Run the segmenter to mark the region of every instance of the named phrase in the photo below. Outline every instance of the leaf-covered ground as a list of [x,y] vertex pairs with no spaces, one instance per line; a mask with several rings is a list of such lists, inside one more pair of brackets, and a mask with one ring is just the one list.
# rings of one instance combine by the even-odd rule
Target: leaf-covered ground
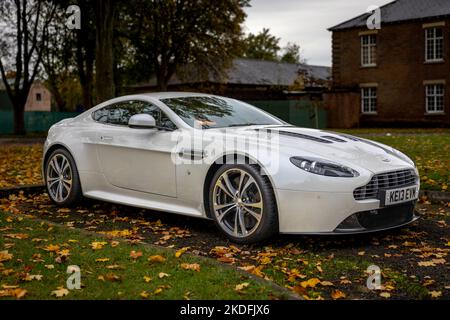
[[0,188],[9,187],[17,185],[25,185],[42,184],[41,164],[42,154],[42,144],[15,144],[0,144]]
[[[222,263],[234,265],[248,272],[278,284],[307,299],[450,299],[450,272],[448,257],[450,250],[450,209],[449,204],[433,205],[425,203],[418,206],[422,219],[406,228],[368,235],[331,237],[305,236],[280,236],[267,243],[251,246],[233,245],[218,233],[211,221],[196,219],[175,215],[87,200],[78,208],[68,209],[55,207],[49,200],[46,194],[30,196],[20,194],[1,201],[0,210],[12,213],[20,213],[55,222],[70,228],[78,228],[123,238],[137,242],[141,241],[216,259]],[[369,265],[379,266],[382,271],[382,289],[373,291],[367,289],[366,284],[368,275],[366,271]],[[90,253],[90,249],[86,242],[85,252]]]
[[[288,291],[233,268],[225,267],[213,260],[199,257],[180,251],[139,244],[135,239],[128,241],[113,239],[78,230],[53,225],[14,214],[0,213],[0,299],[145,299],[282,299],[291,296]],[[68,266],[78,265],[81,275],[80,290],[68,290],[66,282],[71,274],[67,274]]]

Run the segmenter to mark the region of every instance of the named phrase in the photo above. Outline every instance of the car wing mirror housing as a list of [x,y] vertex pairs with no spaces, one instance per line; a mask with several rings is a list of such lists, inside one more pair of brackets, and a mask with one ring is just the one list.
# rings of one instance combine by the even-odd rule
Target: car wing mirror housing
[[139,114],[132,116],[129,120],[128,125],[130,128],[141,129],[155,129],[156,127],[156,122],[153,116],[152,116],[148,114]]

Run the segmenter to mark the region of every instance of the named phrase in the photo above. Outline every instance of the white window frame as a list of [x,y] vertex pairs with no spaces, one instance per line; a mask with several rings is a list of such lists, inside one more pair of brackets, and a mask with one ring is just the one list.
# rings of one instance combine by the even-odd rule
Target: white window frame
[[[375,86],[368,86],[366,87],[361,87],[361,110],[362,114],[369,114],[376,115],[377,113],[378,102],[377,93],[377,87]],[[367,107],[368,105],[368,110],[365,110],[365,104],[366,100],[368,102]]]
[[[436,83],[434,84],[429,84],[425,85],[426,112],[428,114],[443,114],[445,110],[445,85],[442,83]],[[442,110],[438,104],[440,100],[442,103]],[[438,92],[438,88],[442,88],[441,92]],[[433,102],[431,104],[430,101],[432,98]]]
[[[444,62],[444,35],[443,28],[439,27],[432,27],[428,28],[425,28],[425,62]],[[442,36],[437,36],[437,31],[439,28],[442,32]],[[432,55],[430,58],[428,54],[431,50]],[[438,55],[439,49],[438,51],[440,45],[440,58]]]
[[[367,35],[362,35],[360,36],[361,46],[361,66],[364,67],[373,67],[377,66],[377,35],[375,34],[365,34]],[[366,38],[367,39],[367,43],[365,43]],[[367,61],[365,61],[366,56],[367,57]]]

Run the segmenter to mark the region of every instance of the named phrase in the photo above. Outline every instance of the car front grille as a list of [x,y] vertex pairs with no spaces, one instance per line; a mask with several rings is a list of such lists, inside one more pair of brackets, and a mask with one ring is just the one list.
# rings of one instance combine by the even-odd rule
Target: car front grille
[[395,189],[414,185],[418,182],[418,177],[413,170],[399,170],[401,171],[396,171],[380,174],[375,175],[367,185],[358,188],[354,190],[354,196],[355,200],[378,199],[379,190]]

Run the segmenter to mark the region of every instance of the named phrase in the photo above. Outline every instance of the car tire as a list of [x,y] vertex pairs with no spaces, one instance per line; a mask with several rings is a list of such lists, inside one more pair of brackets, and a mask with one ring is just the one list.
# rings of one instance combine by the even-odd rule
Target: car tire
[[[220,167],[211,180],[209,195],[209,205],[210,215],[219,229],[233,242],[243,244],[250,244],[266,240],[278,233],[279,229],[277,206],[273,190],[270,182],[267,176],[261,175],[261,171],[259,167],[255,165],[243,164],[236,165],[232,164]],[[231,185],[225,181],[228,180]]]
[[45,182],[48,194],[51,200],[58,206],[69,207],[74,205],[82,199],[82,191],[78,172],[75,161],[69,152],[65,149],[61,149],[54,150],[47,159],[45,165]]

